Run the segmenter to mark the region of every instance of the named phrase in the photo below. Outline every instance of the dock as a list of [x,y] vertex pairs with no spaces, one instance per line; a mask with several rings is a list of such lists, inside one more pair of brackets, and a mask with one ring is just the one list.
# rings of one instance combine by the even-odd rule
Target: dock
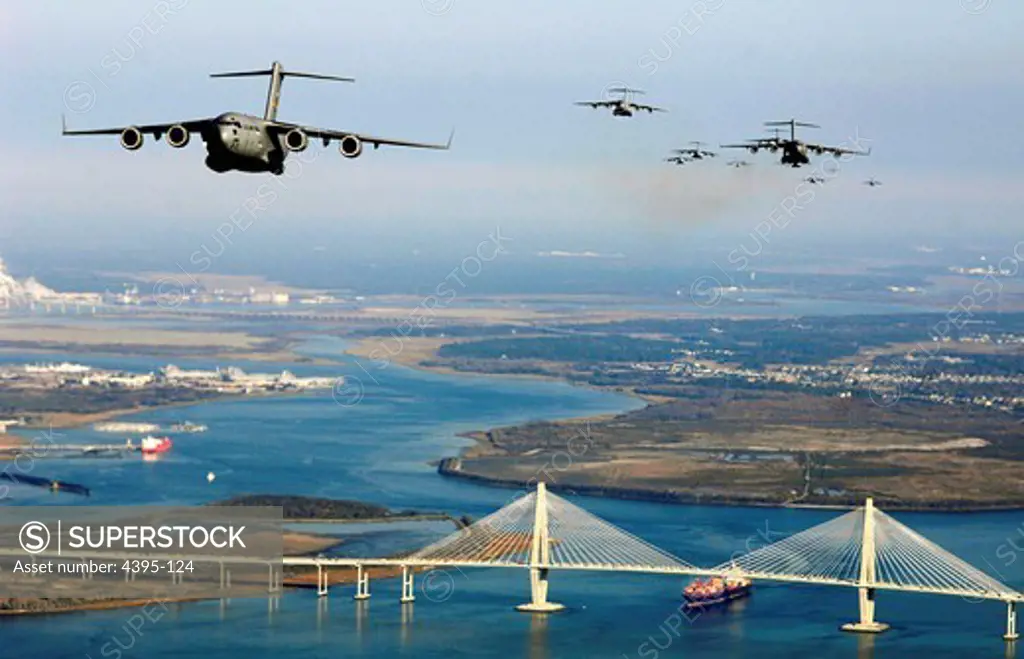
[[94,455],[108,453],[124,453],[141,451],[141,445],[133,444],[130,440],[124,443],[114,444],[29,444],[22,446],[10,446],[0,447],[0,459],[7,456],[16,456],[24,454],[30,454],[35,458],[47,457],[51,454],[71,454]]

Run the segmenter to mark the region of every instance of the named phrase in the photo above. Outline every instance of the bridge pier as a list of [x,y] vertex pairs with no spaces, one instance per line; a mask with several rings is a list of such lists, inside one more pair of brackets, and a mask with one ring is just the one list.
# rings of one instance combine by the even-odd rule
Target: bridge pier
[[1003,637],[1006,641],[1015,641],[1020,637],[1017,629],[1017,621],[1016,602],[1012,601],[1007,601],[1007,608],[1006,631]]
[[282,588],[282,581],[276,577],[273,564],[268,563],[268,593],[273,594],[271,593],[279,592]]
[[873,498],[869,497],[865,501],[862,531],[862,537],[860,575],[860,585],[858,589],[858,601],[860,618],[858,622],[845,624],[840,628],[844,631],[867,633],[881,633],[889,628],[888,624],[875,621],[875,602],[876,562]]
[[548,591],[548,566],[550,562],[550,540],[549,536],[546,491],[546,486],[544,482],[538,482],[535,501],[534,523],[530,553],[530,569],[531,603],[518,605],[516,609],[523,612],[538,613],[547,613],[565,609],[562,604],[547,601]]
[[858,590],[858,599],[860,618],[858,622],[844,624],[841,629],[844,631],[867,633],[880,633],[885,631],[890,628],[888,624],[875,621],[875,588],[861,587]]
[[220,569],[220,586],[221,590],[230,589],[231,587],[231,570],[226,568],[226,566],[221,562]]
[[317,566],[317,593],[318,597],[324,597],[328,595],[328,583],[327,574],[324,572],[322,564],[318,563]]
[[515,608],[519,611],[531,613],[547,613],[559,611],[565,608],[562,604],[547,601],[548,591],[548,568],[530,567],[531,602],[519,605]]
[[415,600],[414,589],[414,572],[407,566],[402,566],[402,593],[400,599],[400,603],[410,603]]
[[362,564],[357,565],[357,572],[356,593],[352,598],[356,600],[364,600],[369,599],[370,595],[369,588],[369,577]]

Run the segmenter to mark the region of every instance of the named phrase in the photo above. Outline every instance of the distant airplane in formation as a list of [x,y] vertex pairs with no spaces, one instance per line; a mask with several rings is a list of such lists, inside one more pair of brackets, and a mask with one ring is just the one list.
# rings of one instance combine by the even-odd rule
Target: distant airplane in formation
[[631,95],[644,94],[642,90],[623,87],[616,87],[606,90],[610,93],[621,94],[621,98],[617,99],[600,101],[578,101],[575,105],[597,108],[601,107],[612,108],[612,116],[623,117],[632,117],[636,111],[645,111],[649,113],[658,112],[668,112],[665,109],[653,106],[631,102]]
[[260,117],[243,113],[229,112],[210,118],[158,124],[137,125],[106,129],[68,130],[64,121],[62,136],[120,134],[121,145],[132,152],[142,147],[144,135],[151,135],[158,140],[163,136],[168,144],[175,148],[185,148],[193,134],[200,136],[206,144],[208,154],[205,163],[213,171],[269,172],[278,175],[284,174],[284,161],[289,153],[305,151],[311,139],[321,139],[325,148],[333,139],[338,141],[340,154],[347,158],[356,158],[362,154],[364,144],[371,144],[375,149],[382,145],[441,150],[449,150],[454,131],[446,144],[434,144],[369,136],[353,132],[304,126],[277,120],[282,80],[286,77],[352,82],[353,78],[287,71],[275,60],[270,69],[213,74],[214,78],[270,76],[270,83],[264,116]]
[[763,149],[774,153],[781,150],[781,164],[797,168],[810,162],[808,153],[819,155],[826,153],[837,155],[870,155],[870,148],[865,152],[837,147],[804,142],[795,137],[795,130],[796,126],[815,128],[820,128],[816,124],[801,122],[794,119],[784,121],[777,121],[765,122],[765,126],[790,126],[790,135],[789,139],[780,137],[777,132],[775,137],[769,138],[756,138],[740,144],[721,145],[721,148],[739,148],[746,149],[754,154]]
[[874,187],[882,185],[882,182],[872,177],[865,181],[864,180],[864,184],[870,186],[870,187]]
[[711,158],[717,155],[713,152],[701,148],[706,144],[699,141],[690,141],[691,147],[683,149],[674,149],[672,152],[693,160],[702,160],[706,158]]

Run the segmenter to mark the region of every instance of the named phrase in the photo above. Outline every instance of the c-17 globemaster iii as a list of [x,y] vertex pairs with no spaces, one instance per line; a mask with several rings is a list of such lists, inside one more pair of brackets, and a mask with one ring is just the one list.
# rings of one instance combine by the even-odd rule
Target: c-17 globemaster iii
[[774,127],[785,126],[790,126],[790,134],[789,138],[780,137],[778,133],[772,138],[756,138],[740,144],[724,144],[720,148],[737,148],[746,149],[754,155],[759,150],[764,149],[774,153],[781,150],[781,164],[797,168],[810,163],[809,153],[820,155],[828,153],[838,156],[845,155],[853,155],[866,156],[871,154],[870,148],[866,151],[859,151],[837,146],[829,146],[805,142],[796,138],[795,131],[798,126],[814,128],[820,128],[816,124],[801,122],[794,119],[789,120],[765,122],[765,125]]
[[452,135],[446,144],[434,144],[369,136],[354,132],[305,126],[277,120],[282,80],[287,77],[353,82],[352,78],[286,71],[275,60],[270,69],[211,74],[213,78],[270,76],[270,83],[264,117],[235,112],[227,112],[212,118],[104,129],[70,130],[64,125],[62,135],[120,135],[121,146],[133,152],[143,145],[143,136],[148,134],[159,140],[162,135],[169,145],[176,148],[184,148],[194,133],[204,140],[208,154],[205,163],[212,171],[270,172],[276,175],[284,174],[284,160],[290,152],[303,152],[311,139],[321,139],[325,148],[333,139],[338,141],[340,154],[347,158],[355,158],[362,154],[364,143],[373,145],[375,149],[382,145],[444,150],[450,149]]
[[621,98],[609,100],[595,101],[578,101],[575,105],[592,107],[596,109],[602,107],[611,108],[613,116],[620,117],[632,117],[636,111],[659,112],[668,112],[664,108],[632,102],[631,95],[644,94],[642,90],[623,87],[614,87],[605,91],[614,94],[620,94]]

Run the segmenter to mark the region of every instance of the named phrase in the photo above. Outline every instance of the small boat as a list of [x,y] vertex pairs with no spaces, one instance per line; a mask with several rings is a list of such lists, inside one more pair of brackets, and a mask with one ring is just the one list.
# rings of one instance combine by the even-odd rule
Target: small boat
[[167,452],[174,443],[167,437],[162,437],[146,436],[141,439],[141,450],[143,454],[157,454]]
[[197,424],[187,421],[176,423],[170,427],[170,431],[174,432],[189,433],[197,433],[204,432],[209,428],[202,424]]
[[716,577],[706,580],[696,579],[684,588],[683,597],[686,602],[685,607],[689,609],[712,606],[727,603],[733,600],[748,597],[752,589],[752,581],[746,578]]

